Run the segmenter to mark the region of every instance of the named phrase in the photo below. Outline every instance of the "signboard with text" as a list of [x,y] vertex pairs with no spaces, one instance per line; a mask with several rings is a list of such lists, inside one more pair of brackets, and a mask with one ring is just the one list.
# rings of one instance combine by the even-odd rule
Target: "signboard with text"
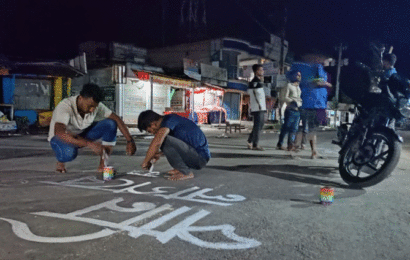
[[201,75],[199,72],[199,66],[198,62],[194,61],[193,60],[184,58],[183,60],[184,70],[184,74],[191,78],[192,78],[199,81],[201,80]]
[[50,109],[51,92],[52,88],[52,84],[51,80],[41,79],[16,79],[15,82],[14,98],[13,101],[15,109],[22,109],[20,110],[29,109]]
[[[281,60],[280,59],[280,55],[281,51],[282,41],[280,37],[273,35],[271,35],[271,42],[269,43],[264,42],[264,56],[268,58],[277,61]],[[284,42],[283,59],[285,60],[288,50],[288,43],[285,39]]]
[[278,74],[279,72],[279,62],[277,61],[273,61],[275,62],[264,63],[263,66],[264,72],[264,76],[273,76]]
[[213,84],[221,86],[227,86],[228,77],[227,70],[225,69],[206,64],[202,63],[201,64],[201,76],[203,81],[207,81],[211,84]]
[[136,47],[130,44],[122,44],[113,42],[111,46],[111,50],[112,60],[125,61],[127,61],[139,63],[145,63],[145,59],[147,55],[147,50],[145,49]]

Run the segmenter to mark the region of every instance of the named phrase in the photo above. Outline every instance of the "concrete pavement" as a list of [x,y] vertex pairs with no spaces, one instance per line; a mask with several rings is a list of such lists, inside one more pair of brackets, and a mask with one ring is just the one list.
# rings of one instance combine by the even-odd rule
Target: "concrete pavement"
[[[154,178],[126,175],[105,183],[95,178],[98,159],[91,151],[81,150],[77,159],[67,164],[68,174],[58,174],[54,173],[55,159],[44,135],[12,137],[0,139],[0,235],[0,259],[326,259],[407,259],[410,252],[410,227],[409,176],[410,134],[403,132],[405,140],[401,160],[392,177],[373,187],[358,190],[349,188],[338,175],[337,162],[338,151],[336,146],[329,144],[336,132],[320,132],[319,137],[320,152],[327,156],[326,160],[309,160],[309,151],[302,151],[297,159],[290,159],[285,152],[274,150],[279,134],[268,129],[262,136],[261,143],[265,151],[251,151],[246,149],[246,132],[224,135],[222,130],[203,128],[209,140],[212,158],[207,167],[197,172],[194,179],[180,182],[170,182],[161,177]],[[125,141],[120,137],[111,160],[115,169],[122,174],[138,169],[151,139],[137,138],[138,152],[132,157],[125,156]],[[319,190],[324,184],[335,187],[335,201],[332,205],[325,207],[319,204]],[[165,159],[161,159],[155,166],[155,170],[165,172],[170,168]]]

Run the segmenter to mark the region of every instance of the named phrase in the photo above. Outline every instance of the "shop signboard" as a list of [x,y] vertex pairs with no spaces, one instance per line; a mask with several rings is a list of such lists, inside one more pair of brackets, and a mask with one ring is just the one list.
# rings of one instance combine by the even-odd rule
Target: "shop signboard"
[[141,112],[145,110],[149,109],[148,98],[150,94],[150,82],[146,81],[137,80],[128,80],[127,84],[124,85],[123,108],[123,119],[126,124],[138,124],[138,117]]
[[174,78],[163,77],[155,75],[155,76],[151,77],[153,78],[153,82],[156,83],[163,85],[167,85],[176,88],[192,88],[193,86],[192,81],[188,80],[172,79]]
[[109,86],[114,84],[113,77],[113,71],[112,67],[110,67],[106,68],[93,70],[89,70],[88,75],[90,84],[91,82],[100,86]]
[[122,44],[114,42],[111,46],[111,55],[112,55],[111,59],[114,60],[121,61],[125,61],[141,63],[145,63],[145,59],[147,55],[147,50],[145,49],[136,47],[130,44]]
[[[277,61],[281,60],[280,59],[281,48],[282,42],[281,38],[275,35],[271,35],[271,42],[269,43],[265,42],[264,45],[264,56],[267,58]],[[285,39],[284,42],[284,47],[283,60],[284,58],[284,61],[288,51],[288,43]]]
[[275,61],[273,62],[264,63],[263,65],[264,73],[264,76],[276,76],[279,72],[279,65],[278,61]]
[[216,67],[208,64],[201,63],[201,73],[202,81],[208,82],[208,83],[220,86],[227,86],[228,77],[227,70],[223,68]]
[[276,78],[276,88],[282,88],[286,86],[287,82],[287,80],[286,75],[282,74],[278,74]]
[[15,82],[14,97],[13,101],[14,109],[24,110],[27,109],[31,110],[38,109],[42,109],[49,110],[50,108],[52,84],[51,80],[41,79],[16,79]]
[[199,63],[190,59],[183,58],[184,72],[184,74],[191,78],[192,78],[199,81],[201,80],[201,75],[199,72]]

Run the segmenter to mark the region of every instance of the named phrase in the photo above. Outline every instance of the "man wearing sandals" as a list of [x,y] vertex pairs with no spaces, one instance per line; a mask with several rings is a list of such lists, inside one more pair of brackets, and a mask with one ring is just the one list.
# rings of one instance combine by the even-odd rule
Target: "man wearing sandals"
[[313,159],[325,157],[320,156],[317,150],[317,136],[316,132],[320,125],[326,125],[327,115],[326,117],[327,101],[328,97],[326,87],[331,87],[331,84],[327,82],[327,75],[322,65],[326,57],[313,51],[306,54],[302,58],[304,62],[296,62],[292,64],[291,70],[295,70],[301,72],[301,76],[302,76],[300,84],[302,104],[300,111],[300,118],[302,122],[301,132],[299,132],[296,143],[300,143],[302,138],[302,132],[307,133],[307,138],[310,144],[312,153],[311,158]]
[[149,147],[144,160],[141,165],[143,169],[149,169],[159,158],[163,153],[170,164],[174,169],[168,172],[167,179],[175,181],[189,179],[194,177],[192,169],[198,170],[204,167],[211,157],[208,146],[208,142],[204,134],[196,124],[190,120],[175,114],[162,116],[151,110],[146,110],[139,115],[138,122],[138,127],[140,131],[146,131],[155,135]]
[[[50,127],[48,140],[55,154],[58,161],[56,170],[63,173],[66,172],[65,163],[74,160],[77,156],[78,148],[88,147],[101,157],[97,171],[102,172],[104,166],[103,151],[110,155],[116,142],[117,126],[127,140],[126,153],[129,155],[133,155],[137,149],[133,139],[123,121],[114,113],[100,102],[103,100],[103,93],[99,86],[92,84],[85,84],[79,95],[70,97],[63,100],[58,104],[53,112]],[[99,121],[95,120],[100,118],[104,120]],[[98,142],[101,138],[102,143]]]

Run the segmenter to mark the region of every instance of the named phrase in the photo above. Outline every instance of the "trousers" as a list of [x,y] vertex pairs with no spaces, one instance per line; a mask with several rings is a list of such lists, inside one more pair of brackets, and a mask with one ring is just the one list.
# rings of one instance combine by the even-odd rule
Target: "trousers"
[[186,175],[190,173],[192,168],[198,170],[202,168],[207,164],[207,160],[197,153],[197,151],[191,146],[179,139],[168,135],[161,146],[161,150],[164,154],[168,161],[171,166],[175,169]]
[[[102,139],[104,145],[110,145],[114,146],[116,141],[117,124],[114,120],[110,119],[105,119],[99,122],[95,122],[78,135],[86,139],[93,141],[100,139]],[[67,143],[62,140],[57,136],[55,136],[50,140],[50,144],[59,162],[68,162],[74,160],[77,156],[79,147]]]
[[288,146],[294,144],[295,139],[295,135],[298,130],[298,128],[300,120],[300,112],[296,110],[288,109],[286,109],[285,112],[284,120],[284,124],[282,125],[278,143],[277,146],[282,146],[286,134],[288,134]]
[[253,119],[254,122],[252,130],[248,138],[248,143],[252,143],[253,145],[253,147],[257,147],[259,142],[260,134],[264,124],[264,117],[265,111],[259,111],[255,112],[251,112]]

